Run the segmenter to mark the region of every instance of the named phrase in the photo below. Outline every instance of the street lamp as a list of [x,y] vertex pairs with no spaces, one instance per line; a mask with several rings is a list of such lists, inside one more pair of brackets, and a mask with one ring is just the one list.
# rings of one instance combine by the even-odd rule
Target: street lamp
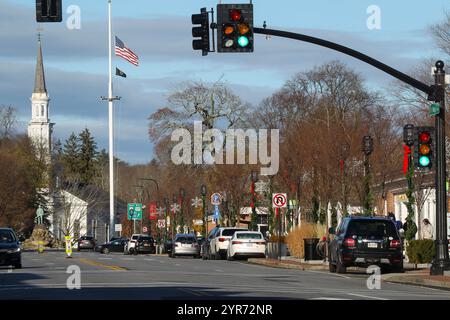
[[184,232],[184,227],[185,221],[184,223],[183,208],[184,200],[186,193],[185,189],[184,188],[180,188],[179,190],[180,204],[180,225],[183,229],[183,234]]
[[[167,223],[168,210],[169,206],[169,200],[167,196],[165,198],[164,196],[163,202],[164,200],[165,212],[165,223]],[[165,240],[167,240],[168,227],[166,225],[165,230]],[[173,223],[173,221],[170,222]]]
[[202,209],[203,221],[204,239],[206,239],[208,231],[208,222],[207,218],[205,214],[206,198],[207,193],[207,189],[206,185],[202,185],[201,187],[202,203]]
[[252,214],[251,219],[250,230],[255,231],[256,231],[257,227],[257,221],[256,204],[257,198],[256,200],[255,188],[255,184],[258,180],[258,172],[254,169],[251,173],[251,181],[252,205]]

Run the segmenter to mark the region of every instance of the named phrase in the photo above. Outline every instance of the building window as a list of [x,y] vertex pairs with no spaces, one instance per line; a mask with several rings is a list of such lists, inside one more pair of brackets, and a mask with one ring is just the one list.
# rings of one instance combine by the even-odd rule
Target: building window
[[44,117],[44,105],[41,105],[41,117]]

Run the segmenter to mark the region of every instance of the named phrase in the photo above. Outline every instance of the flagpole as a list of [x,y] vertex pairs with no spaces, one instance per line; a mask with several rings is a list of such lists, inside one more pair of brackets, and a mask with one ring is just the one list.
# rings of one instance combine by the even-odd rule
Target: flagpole
[[115,218],[114,209],[115,209],[114,204],[114,150],[113,141],[114,143],[113,134],[113,99],[112,76],[112,32],[111,9],[111,0],[108,0],[108,18],[109,23],[108,27],[109,45],[109,91],[108,89],[109,111],[109,166],[110,206],[110,228],[109,232],[110,236],[110,240],[114,234],[114,216]]
[[114,219],[115,217],[114,194],[114,157],[113,118],[113,100],[120,100],[121,97],[113,96],[112,71],[112,32],[111,9],[111,0],[108,0],[108,33],[109,57],[109,61],[108,65],[109,71],[108,97],[101,97],[102,100],[107,101],[109,105],[108,109],[109,115],[109,184],[110,209],[109,238],[113,237],[115,232],[115,223]]

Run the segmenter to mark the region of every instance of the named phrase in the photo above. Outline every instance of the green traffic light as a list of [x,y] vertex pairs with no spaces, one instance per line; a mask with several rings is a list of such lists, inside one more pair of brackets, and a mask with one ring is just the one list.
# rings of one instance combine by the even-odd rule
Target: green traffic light
[[424,167],[428,166],[430,163],[430,158],[426,156],[421,156],[419,159],[419,164]]
[[238,39],[238,43],[240,47],[246,47],[249,43],[249,39],[245,36],[240,36]]

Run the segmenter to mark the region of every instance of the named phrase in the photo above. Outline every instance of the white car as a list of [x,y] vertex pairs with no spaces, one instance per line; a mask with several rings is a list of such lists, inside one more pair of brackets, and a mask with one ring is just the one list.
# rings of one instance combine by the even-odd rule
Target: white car
[[142,234],[133,234],[129,241],[127,243],[124,247],[124,254],[131,254],[133,249],[135,248],[137,241],[137,239],[141,236],[146,236]]
[[234,258],[241,257],[245,259],[251,257],[261,258],[265,258],[266,246],[266,242],[261,232],[253,231],[236,231],[233,236],[229,242],[229,246],[227,252],[227,260],[232,261]]
[[243,228],[229,227],[220,227],[214,235],[210,241],[209,248],[209,257],[218,260],[226,258],[229,242],[235,232],[239,231],[243,231],[248,230]]

